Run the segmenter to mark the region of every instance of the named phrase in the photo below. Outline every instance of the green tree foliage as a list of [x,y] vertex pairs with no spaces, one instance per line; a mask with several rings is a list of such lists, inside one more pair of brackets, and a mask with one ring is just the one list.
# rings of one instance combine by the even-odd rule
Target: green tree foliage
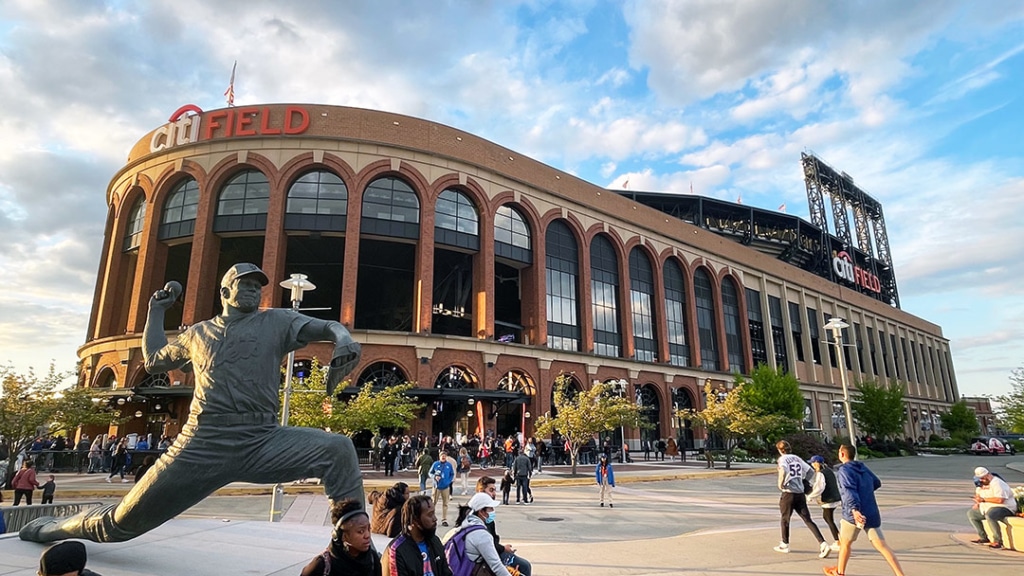
[[65,388],[74,375],[72,372],[59,372],[51,365],[46,375],[40,377],[30,368],[27,374],[18,374],[11,365],[0,367],[0,379],[2,383],[2,394],[0,398],[0,434],[3,446],[9,457],[4,481],[13,476],[16,457],[22,450],[27,449],[38,434],[55,434],[59,432],[71,432],[82,425],[118,423],[120,415],[118,411],[102,406],[93,399],[90,389],[77,387]]
[[999,405],[998,415],[1002,427],[1014,433],[1024,433],[1024,366],[1012,371],[1010,378],[1012,389],[1009,394],[997,396],[995,399]]
[[965,401],[961,400],[953,404],[949,412],[940,415],[942,426],[949,432],[951,437],[963,443],[968,443],[971,437],[978,434],[980,429],[975,413],[967,404]]
[[[678,411],[677,416],[681,418],[690,418],[710,432],[722,439],[725,448],[726,468],[730,468],[734,449],[741,438],[752,437],[762,434],[767,430],[776,429],[782,426],[787,418],[776,414],[768,415],[759,414],[748,405],[744,399],[744,389],[746,385],[741,379],[732,392],[722,395],[708,383],[704,388],[706,408],[700,410],[692,409]],[[706,455],[711,463],[711,450],[705,450]]]
[[860,396],[851,401],[851,411],[854,419],[862,433],[878,438],[895,437],[903,432],[906,415],[904,411],[904,386],[894,381],[887,384],[878,383],[873,381],[864,381],[856,385]]
[[798,381],[792,374],[776,370],[765,364],[760,364],[747,379],[737,373],[735,380],[742,402],[758,416],[763,417],[760,422],[765,428],[762,433],[767,441],[772,442],[785,435],[799,430],[804,413],[805,402]]
[[[356,396],[345,402],[326,396],[326,374],[318,360],[313,358],[309,376],[303,379],[292,378],[293,393],[290,397],[289,425],[338,431],[351,435],[367,429],[377,435],[382,428],[406,428],[424,406],[415,401],[406,393],[415,386],[409,383],[378,389],[368,382]],[[343,382],[341,388],[347,386],[348,382]]]
[[576,393],[570,384],[569,376],[562,374],[557,377],[554,386],[554,404],[557,415],[553,417],[549,413],[538,418],[536,425],[536,435],[547,436],[557,432],[568,442],[573,474],[577,473],[577,458],[580,447],[585,444],[596,434],[602,431],[609,431],[623,425],[633,425],[639,420],[640,410],[633,401],[615,395],[610,384],[601,383],[595,384],[589,389]]

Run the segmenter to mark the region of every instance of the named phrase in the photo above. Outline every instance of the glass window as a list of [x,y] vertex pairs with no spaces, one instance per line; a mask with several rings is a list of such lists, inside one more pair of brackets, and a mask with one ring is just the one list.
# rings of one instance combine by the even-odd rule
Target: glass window
[[292,183],[288,193],[286,213],[294,214],[347,215],[347,188],[343,181],[334,173],[323,170],[317,170],[303,174]]
[[806,308],[807,315],[812,354],[813,360],[815,364],[821,364],[821,345],[818,327],[817,313],[815,309],[811,308]]
[[729,372],[745,373],[744,357],[740,332],[739,298],[734,283],[728,279],[723,279],[721,287],[722,291],[723,315],[726,335],[727,353],[729,364]]
[[258,171],[252,170],[247,170],[240,173],[227,182],[222,189],[218,203],[217,216],[226,216],[252,214],[265,214],[268,208],[269,196],[269,183],[265,175]]
[[798,362],[805,362],[805,352],[802,337],[802,324],[799,303],[788,302],[790,322],[791,322],[791,329]]
[[719,371],[720,365],[718,357],[718,345],[716,336],[715,315],[715,305],[711,281],[709,276],[703,268],[698,268],[694,275],[694,288],[697,316],[698,334],[701,356],[701,369]]
[[529,229],[522,215],[515,209],[508,205],[502,205],[497,211],[495,218],[495,241],[513,246],[529,250],[531,245]]
[[578,247],[575,239],[567,225],[557,220],[549,225],[546,236],[546,280],[547,302],[548,344],[549,348],[579,351],[580,330],[578,319]]
[[676,261],[671,259],[666,261],[663,275],[665,284],[666,319],[670,358],[670,363],[677,366],[688,366],[690,357],[687,334],[686,321],[686,295],[684,279],[681,268]]
[[751,343],[752,358],[755,366],[764,364],[768,364],[762,309],[759,291],[746,288],[745,293],[747,303],[748,319],[748,327]]
[[363,195],[362,216],[368,218],[400,222],[419,223],[419,200],[412,188],[402,180],[394,177],[386,177],[375,180],[368,186]]
[[176,186],[169,195],[164,207],[161,223],[167,224],[196,219],[199,200],[199,190],[197,182],[192,178],[188,178]]
[[618,297],[619,281],[617,257],[609,240],[602,235],[596,235],[591,245],[592,309],[594,320],[594,353],[606,356],[620,356],[621,340],[618,313]]
[[653,305],[654,295],[654,286],[653,271],[649,258],[638,246],[630,251],[630,281],[631,291],[630,295],[631,303],[634,339],[635,359],[642,361],[653,362],[657,361],[657,338],[655,332],[655,325]]
[[781,302],[781,298],[769,295],[769,311],[773,344],[775,351],[775,358],[778,369],[784,372],[789,370],[788,359],[788,348],[783,327],[783,320]]
[[130,251],[138,248],[141,243],[141,236],[144,228],[146,212],[145,198],[140,195],[136,200],[130,212],[125,234],[123,246],[123,251]]
[[446,189],[439,196],[436,203],[435,223],[436,227],[459,232],[475,236],[478,235],[478,216],[475,206],[466,195],[459,191],[451,189]]

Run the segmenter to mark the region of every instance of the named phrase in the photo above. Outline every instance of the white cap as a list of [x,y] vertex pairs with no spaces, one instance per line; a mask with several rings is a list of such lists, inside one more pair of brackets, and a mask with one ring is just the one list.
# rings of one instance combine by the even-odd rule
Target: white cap
[[974,471],[974,476],[977,477],[983,477],[989,474],[990,473],[988,469],[984,467],[977,467]]
[[477,493],[469,500],[468,505],[473,513],[477,512],[485,508],[496,508],[500,503],[496,500],[492,499],[487,493],[480,492]]

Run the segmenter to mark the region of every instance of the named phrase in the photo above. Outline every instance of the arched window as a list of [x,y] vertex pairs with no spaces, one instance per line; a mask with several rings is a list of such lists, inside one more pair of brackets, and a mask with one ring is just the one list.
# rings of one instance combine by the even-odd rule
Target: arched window
[[164,205],[158,237],[163,240],[187,236],[194,234],[195,220],[197,216],[199,197],[199,190],[197,182],[190,177],[181,182],[171,191]]
[[145,199],[141,194],[135,201],[129,214],[128,223],[126,228],[123,246],[123,251],[127,252],[137,249],[141,243],[141,238],[145,223],[146,210]]
[[473,373],[466,368],[461,366],[453,365],[442,370],[435,380],[434,387],[441,389],[471,389],[476,387],[477,378]]
[[300,175],[289,187],[286,207],[285,228],[292,230],[343,231],[345,227],[348,201],[348,192],[345,183],[335,174],[326,170],[313,170]]
[[719,371],[720,365],[718,357],[718,346],[716,337],[715,316],[715,305],[711,281],[706,271],[702,268],[698,268],[694,274],[694,288],[696,303],[698,334],[701,357],[701,369]]
[[371,182],[364,192],[362,206],[362,233],[384,236],[418,239],[419,233],[419,199],[410,185],[397,177],[383,177]]
[[611,242],[602,235],[596,235],[592,241],[590,258],[591,264],[591,292],[594,327],[594,354],[616,357],[620,355],[621,341],[618,312],[618,299],[619,279],[617,258]]
[[498,390],[513,392],[518,392],[530,396],[535,395],[535,387],[532,380],[528,374],[517,370],[510,370],[500,379],[497,385]]
[[734,283],[729,279],[724,279],[721,286],[722,292],[723,314],[726,336],[727,352],[729,363],[729,372],[746,373],[740,332],[741,328],[738,295]]
[[637,390],[636,402],[640,410],[640,419],[648,424],[646,427],[641,428],[641,439],[645,440],[649,443],[654,442],[663,437],[661,433],[660,423],[661,403],[655,385],[651,384],[641,386]]
[[400,367],[393,363],[385,361],[376,362],[366,367],[360,374],[356,382],[356,386],[360,388],[370,382],[375,388],[384,388],[404,383],[408,381],[407,377]]
[[511,206],[507,204],[499,207],[495,215],[495,224],[494,228],[495,240],[495,255],[526,263],[532,262],[531,237],[529,227],[520,212]]
[[634,338],[635,359],[648,362],[657,362],[657,338],[655,332],[655,327],[653,303],[654,295],[654,282],[652,266],[648,257],[639,247],[634,247],[631,251],[629,256],[631,309]]
[[683,273],[677,262],[671,259],[666,261],[663,274],[665,286],[666,316],[670,363],[677,366],[688,366],[690,355],[687,333],[686,312],[686,294]]
[[264,174],[256,170],[246,170],[231,178],[220,191],[214,227],[215,232],[262,230],[266,228],[266,217],[269,201],[269,182]]
[[446,189],[439,196],[435,205],[435,243],[475,250],[479,250],[479,216],[476,208],[472,201],[463,192],[453,189]]
[[557,219],[549,225],[546,236],[546,270],[547,316],[548,327],[547,332],[548,346],[555,349],[579,351],[580,333],[578,316],[579,312],[578,271],[578,248],[575,238],[567,225]]

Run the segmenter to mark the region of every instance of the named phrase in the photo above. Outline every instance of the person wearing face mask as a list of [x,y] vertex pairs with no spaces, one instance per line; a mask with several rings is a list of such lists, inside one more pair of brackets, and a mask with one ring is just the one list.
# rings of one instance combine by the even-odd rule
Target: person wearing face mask
[[330,543],[326,550],[312,560],[301,572],[299,576],[378,576],[382,574],[380,557],[372,545],[369,516],[363,509],[360,503],[352,499],[337,501],[332,507],[332,521],[334,528]]
[[[485,522],[487,528],[493,539],[493,543],[496,550],[505,565],[517,569],[521,576],[532,576],[532,564],[527,560],[518,554],[515,548],[507,544],[502,544],[496,529],[496,522],[492,519]],[[496,480],[488,476],[483,476],[478,479],[476,487],[476,493],[485,493],[491,498],[497,500],[497,495]]]
[[[459,506],[459,513],[456,527],[449,531],[442,540],[446,544],[445,549],[449,564],[453,569],[458,563],[483,564],[490,570],[483,572],[497,576],[513,576],[495,549],[494,541],[487,529],[487,523],[493,524],[495,519],[495,509],[500,503],[484,492],[477,492],[466,505]],[[460,540],[464,541],[464,546],[456,546],[454,541]],[[461,553],[463,557],[454,557]],[[474,570],[474,574],[480,573]]]

